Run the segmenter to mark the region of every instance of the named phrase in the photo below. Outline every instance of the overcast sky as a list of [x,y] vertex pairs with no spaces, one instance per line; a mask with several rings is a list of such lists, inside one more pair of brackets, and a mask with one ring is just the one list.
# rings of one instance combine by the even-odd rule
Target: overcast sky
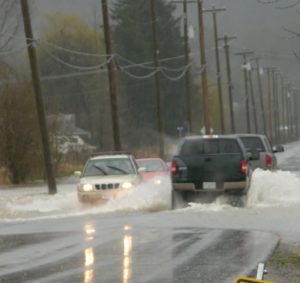
[[[291,52],[300,50],[300,39],[291,39],[291,34],[285,31],[283,27],[300,32],[300,15],[295,8],[289,9],[278,9],[279,4],[265,5],[259,3],[255,0],[204,0],[204,8],[208,9],[214,5],[217,7],[226,7],[226,11],[222,12],[218,15],[219,31],[219,35],[235,35],[239,38],[231,42],[232,53],[242,50],[243,48],[252,50],[258,55],[263,57],[262,65],[279,67],[283,73],[287,75],[296,86],[300,88],[300,83],[298,83],[298,74],[300,70],[300,63]],[[44,16],[47,13],[65,13],[81,15],[88,23],[93,24],[96,15],[98,17],[98,21],[101,22],[101,15],[100,0],[31,0],[33,15],[33,20],[37,28],[45,25]],[[205,20],[207,41],[205,46],[213,55],[212,28],[212,16],[206,13]],[[189,21],[196,29],[197,25],[197,8],[195,3],[189,3]],[[182,13],[182,5],[177,3],[178,7],[177,12],[179,17]],[[233,56],[233,65],[239,62],[240,58]],[[194,43],[195,49],[198,49],[197,37]],[[147,0],[134,0],[137,1],[143,1],[147,4]],[[289,3],[289,0],[284,0],[283,3]]]

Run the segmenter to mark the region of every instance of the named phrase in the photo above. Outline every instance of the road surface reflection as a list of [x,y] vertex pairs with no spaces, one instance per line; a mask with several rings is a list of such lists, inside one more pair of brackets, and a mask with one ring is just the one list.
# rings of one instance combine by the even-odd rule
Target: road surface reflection
[[132,265],[132,254],[131,256],[132,248],[132,237],[130,233],[131,227],[129,226],[124,226],[124,229],[126,232],[123,239],[123,283],[128,283],[130,282],[132,270],[131,271]]
[[[90,283],[94,282],[94,265],[95,259],[93,247],[89,247],[84,250],[85,266],[84,279],[84,283]],[[89,224],[88,224],[84,227],[86,235],[85,241],[86,239],[86,242],[90,242],[93,241],[96,230],[93,225]]]

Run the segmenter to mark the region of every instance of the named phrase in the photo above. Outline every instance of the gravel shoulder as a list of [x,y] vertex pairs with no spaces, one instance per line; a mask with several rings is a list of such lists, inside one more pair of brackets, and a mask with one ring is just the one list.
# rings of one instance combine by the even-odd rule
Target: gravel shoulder
[[277,248],[269,259],[266,263],[266,268],[268,272],[264,279],[270,281],[278,283],[300,283],[300,244],[289,244],[281,242]]

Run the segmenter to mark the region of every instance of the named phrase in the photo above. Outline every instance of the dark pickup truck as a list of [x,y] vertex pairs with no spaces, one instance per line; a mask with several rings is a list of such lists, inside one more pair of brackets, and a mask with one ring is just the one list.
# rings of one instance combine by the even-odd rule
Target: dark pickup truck
[[248,165],[248,161],[253,158],[249,152],[248,154],[241,140],[238,136],[230,135],[220,135],[218,136],[195,136],[185,137],[180,143],[177,154],[172,159],[171,167],[172,189],[172,207],[176,209],[179,198],[187,202],[201,200],[201,198],[205,198],[208,194],[216,197],[222,194],[229,194],[237,199],[242,199],[243,195],[247,194],[250,184],[250,180],[252,172],[252,168]]

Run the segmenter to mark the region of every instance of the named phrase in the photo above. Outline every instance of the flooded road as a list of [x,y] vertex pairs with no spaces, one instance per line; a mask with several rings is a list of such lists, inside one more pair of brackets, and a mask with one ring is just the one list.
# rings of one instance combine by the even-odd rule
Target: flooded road
[[91,215],[82,217],[38,219],[31,221],[20,221],[12,222],[1,225],[0,246],[1,253],[0,274],[0,282],[10,283],[17,282],[120,282],[124,283],[141,282],[232,282],[236,275],[247,274],[256,267],[258,261],[264,261],[268,255],[277,243],[278,238],[272,234],[255,231],[238,231],[206,228],[200,227],[190,227],[183,222],[180,215],[156,213],[120,215],[109,214],[105,216]]
[[245,274],[254,268],[258,262],[265,260],[279,240],[292,244],[300,244],[300,180],[299,167],[300,145],[296,143],[288,146],[288,150],[278,156],[280,170],[274,172],[255,170],[250,191],[245,208],[231,207],[224,198],[220,197],[215,202],[207,204],[190,203],[188,208],[170,211],[170,183],[167,179],[159,186],[146,184],[103,205],[83,205],[78,202],[76,192],[76,180],[72,177],[58,184],[58,195],[48,196],[46,186],[38,185],[30,187],[4,188],[0,190],[0,282],[147,282],[231,282],[235,276]]

